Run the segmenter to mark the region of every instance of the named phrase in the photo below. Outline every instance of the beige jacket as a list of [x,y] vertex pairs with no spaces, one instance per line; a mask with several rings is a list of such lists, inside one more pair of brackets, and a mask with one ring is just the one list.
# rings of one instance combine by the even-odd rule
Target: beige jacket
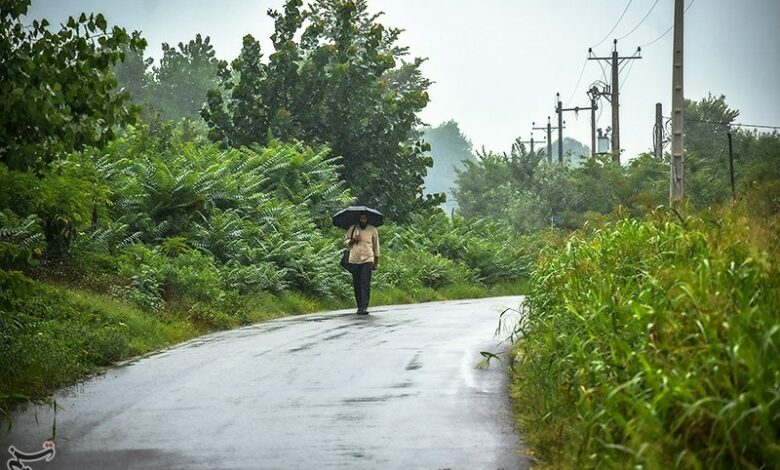
[[345,231],[344,240],[344,245],[349,246],[354,227],[354,236],[360,235],[360,240],[350,247],[349,263],[358,264],[373,262],[380,256],[380,249],[377,229],[371,225],[367,225],[363,230],[357,225],[353,225]]

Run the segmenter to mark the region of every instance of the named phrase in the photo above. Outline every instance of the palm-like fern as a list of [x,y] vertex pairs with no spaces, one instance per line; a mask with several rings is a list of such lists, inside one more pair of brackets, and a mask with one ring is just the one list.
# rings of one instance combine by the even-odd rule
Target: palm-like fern
[[21,219],[8,209],[0,211],[0,267],[5,268],[14,267],[22,264],[34,262],[35,258],[41,255],[46,245],[45,238],[41,227],[41,223],[36,215],[30,215]]

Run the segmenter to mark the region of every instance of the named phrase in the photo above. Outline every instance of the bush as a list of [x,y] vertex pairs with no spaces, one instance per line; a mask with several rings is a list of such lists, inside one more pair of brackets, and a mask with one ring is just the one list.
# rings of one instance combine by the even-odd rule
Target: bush
[[30,215],[21,219],[9,209],[0,210],[0,268],[17,268],[37,263],[38,259],[42,254],[46,246],[45,237],[42,231],[40,221],[36,215]]
[[489,284],[516,280],[527,275],[529,267],[542,243],[540,236],[521,236],[505,222],[476,219],[467,219],[457,216],[451,219],[439,210],[428,214],[418,214],[409,225],[401,227],[391,227],[388,234],[383,235],[388,251],[410,249],[441,256],[464,265],[476,274],[476,280]]
[[433,255],[415,250],[405,250],[398,253],[394,253],[381,263],[381,271],[379,271],[378,282],[381,285],[411,289],[421,287],[425,287],[434,289],[455,283],[476,282],[474,273],[470,269],[463,265],[437,254]]

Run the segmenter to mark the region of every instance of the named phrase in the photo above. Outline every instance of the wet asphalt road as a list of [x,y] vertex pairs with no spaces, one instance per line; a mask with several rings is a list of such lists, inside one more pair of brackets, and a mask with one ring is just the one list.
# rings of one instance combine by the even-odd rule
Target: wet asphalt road
[[[529,467],[512,426],[511,408],[506,397],[506,368],[495,361],[486,369],[475,368],[484,350],[496,351],[498,316],[503,307],[518,307],[521,297],[498,298],[375,308],[368,317],[342,311],[292,317],[202,337],[175,348],[129,362],[58,396],[56,455],[51,462],[30,462],[31,469],[259,469],[271,468],[512,469]],[[28,452],[40,450],[43,441],[51,435],[52,414],[39,408],[37,426],[32,410],[15,412],[13,432],[0,438],[0,467],[5,469],[9,444]]]

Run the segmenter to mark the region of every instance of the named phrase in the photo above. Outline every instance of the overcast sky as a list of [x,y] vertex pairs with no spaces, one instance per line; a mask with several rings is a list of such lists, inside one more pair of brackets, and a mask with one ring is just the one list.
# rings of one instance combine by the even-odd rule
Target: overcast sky
[[[400,42],[409,46],[413,55],[429,58],[422,71],[434,82],[430,90],[431,102],[420,117],[432,125],[454,118],[476,147],[507,151],[514,137],[529,138],[531,122],[546,123],[546,116],[554,114],[555,93],[559,91],[564,102],[575,92],[569,106],[588,106],[585,89],[603,74],[595,61],[588,62],[579,86],[574,89],[589,47],[605,37],[630,2],[626,0],[368,0],[372,11],[385,11],[384,24],[405,29]],[[780,126],[780,0],[695,0],[685,17],[685,97],[698,100],[709,92],[726,95],[727,103],[741,112],[738,122]],[[111,23],[142,31],[149,42],[147,54],[157,58],[161,55],[160,43],[186,42],[198,33],[210,36],[219,58],[231,60],[239,53],[242,37],[249,32],[260,39],[268,56],[273,23],[265,14],[268,7],[280,9],[284,0],[101,0],[33,0],[29,17],[61,20],[84,11],[104,13]],[[629,156],[651,148],[655,102],[662,102],[665,115],[670,116],[672,33],[642,50],[642,57],[621,75],[621,143]],[[640,26],[617,45],[621,55],[628,55],[659,36],[672,24],[674,0],[657,0],[632,0],[615,31],[593,51],[603,56],[610,54],[612,38],[625,36],[650,12]],[[564,134],[590,145],[589,113],[583,112],[577,121],[573,114],[566,115],[567,127]],[[610,107],[605,101],[598,127],[610,126]]]

